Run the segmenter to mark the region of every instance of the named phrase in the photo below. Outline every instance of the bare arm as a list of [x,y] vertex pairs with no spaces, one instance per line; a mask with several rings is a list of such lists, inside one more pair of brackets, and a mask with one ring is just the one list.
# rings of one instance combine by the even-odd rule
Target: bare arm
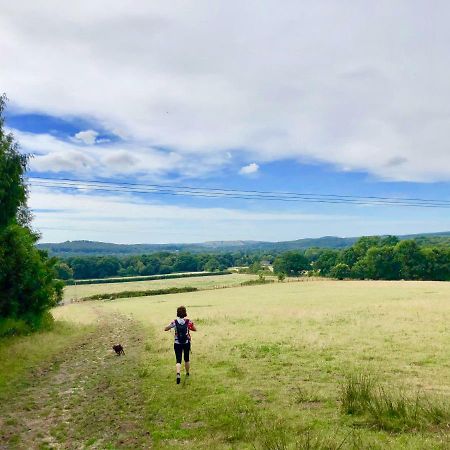
[[164,328],[164,331],[168,331],[172,329],[174,327],[174,323],[172,321],[169,325]]
[[193,332],[197,331],[197,329],[194,323],[192,322],[191,321],[191,326],[190,330],[195,331]]

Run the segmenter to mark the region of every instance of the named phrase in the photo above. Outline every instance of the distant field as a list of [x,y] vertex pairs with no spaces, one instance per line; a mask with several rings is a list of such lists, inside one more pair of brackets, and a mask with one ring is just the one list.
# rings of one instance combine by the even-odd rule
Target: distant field
[[223,275],[203,277],[194,277],[178,278],[163,280],[152,280],[132,282],[120,283],[95,284],[66,286],[64,289],[64,301],[68,302],[93,295],[107,293],[114,293],[124,291],[138,291],[150,289],[157,289],[175,287],[191,286],[200,289],[210,289],[215,287],[230,286],[238,286],[243,281],[259,278],[255,275],[237,274],[232,274],[228,275]]
[[[86,323],[100,321],[99,330],[65,369],[67,373],[75,374],[88,364],[71,401],[77,412],[68,417],[64,398],[52,397],[61,407],[70,426],[57,420],[51,429],[53,444],[70,441],[76,449],[95,444],[97,448],[153,448],[282,449],[450,449],[450,283],[429,282],[312,281],[303,283],[284,283],[100,302],[88,302],[55,308],[57,318]],[[193,335],[191,378],[176,387],[174,372],[173,335],[162,328],[175,317],[176,306],[186,305],[189,315],[197,324],[198,332]],[[343,403],[347,377],[368,374],[373,381],[375,392],[393,401],[361,413],[349,414]],[[118,339],[125,345],[126,357],[114,358],[108,345]],[[422,421],[407,411],[415,403],[423,405],[430,419]],[[43,411],[43,429],[48,429],[48,412]],[[158,282],[158,287],[167,287],[178,280]],[[230,276],[237,284],[242,277]],[[411,404],[403,403],[405,398],[413,399]],[[105,427],[111,420],[117,427]],[[377,416],[383,409],[388,416]]]

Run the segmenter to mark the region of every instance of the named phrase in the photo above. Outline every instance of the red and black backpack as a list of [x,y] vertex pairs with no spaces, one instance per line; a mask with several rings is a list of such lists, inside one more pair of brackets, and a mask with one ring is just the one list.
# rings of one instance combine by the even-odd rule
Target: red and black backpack
[[177,338],[179,344],[186,344],[188,341],[188,324],[189,320],[187,318],[184,322],[184,324],[180,324],[177,319],[175,319],[175,323]]

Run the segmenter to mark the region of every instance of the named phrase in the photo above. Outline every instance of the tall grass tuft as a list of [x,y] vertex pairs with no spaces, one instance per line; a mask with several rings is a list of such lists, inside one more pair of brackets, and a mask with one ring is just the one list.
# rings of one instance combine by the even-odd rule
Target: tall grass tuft
[[365,373],[349,374],[341,387],[341,399],[343,411],[347,414],[354,415],[361,414],[364,412],[372,397],[373,387],[373,382],[371,377]]
[[342,411],[346,414],[364,416],[370,424],[387,431],[412,431],[433,426],[438,426],[445,428],[450,426],[450,402],[446,399],[431,397],[425,397],[425,394],[412,396],[399,389],[389,391],[386,387],[378,383],[368,374],[359,373],[347,376],[341,387],[341,403]]

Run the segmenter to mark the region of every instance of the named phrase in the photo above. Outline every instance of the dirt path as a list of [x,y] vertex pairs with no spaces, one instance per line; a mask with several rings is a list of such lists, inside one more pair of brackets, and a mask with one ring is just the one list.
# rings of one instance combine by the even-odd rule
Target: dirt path
[[[71,449],[90,448],[94,449],[147,448],[151,447],[151,439],[144,422],[145,408],[141,388],[140,368],[142,351],[144,346],[142,328],[135,322],[128,318],[117,315],[111,315],[101,321],[95,332],[91,333],[59,355],[46,365],[36,369],[30,377],[29,386],[22,390],[17,397],[0,406],[0,449]],[[117,342],[123,343],[126,355],[121,357],[114,356],[111,345]]]

